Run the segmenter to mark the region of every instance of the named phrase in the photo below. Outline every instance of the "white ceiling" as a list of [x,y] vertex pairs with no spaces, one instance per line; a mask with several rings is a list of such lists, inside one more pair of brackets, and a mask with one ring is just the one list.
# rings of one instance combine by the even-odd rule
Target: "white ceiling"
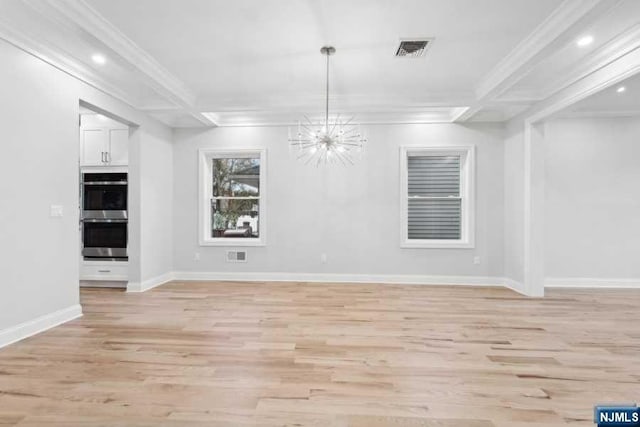
[[[561,113],[562,116],[570,116],[574,117],[587,116],[591,117],[596,116],[636,116],[640,115],[640,74],[636,75],[609,87],[593,95],[574,104]],[[617,92],[620,87],[625,88],[624,92]]]
[[[207,111],[226,111],[247,108],[260,108],[323,105],[325,63],[318,49],[325,44],[334,45],[338,51],[332,59],[333,93],[344,103],[358,106],[392,102],[399,105],[466,105],[479,80],[558,6],[561,0],[400,0],[270,0],[192,0],[188,1],[126,0],[88,0],[89,4],[196,93],[199,107]],[[395,58],[394,54],[401,37],[436,37],[435,42],[424,58]]]
[[[331,66],[332,112],[356,113],[362,123],[419,123],[465,121],[502,121],[511,118],[640,45],[640,1],[631,0],[197,0],[1,0],[0,5],[0,36],[92,85],[176,127],[201,126],[273,125],[291,123],[302,113],[319,114],[323,107],[325,62],[318,49],[329,43],[338,49]],[[397,58],[393,55],[401,38],[432,37],[436,39],[424,58]],[[586,48],[576,47],[575,39],[585,34],[594,35],[594,43]],[[90,60],[94,52],[105,55],[107,63],[99,66]]]

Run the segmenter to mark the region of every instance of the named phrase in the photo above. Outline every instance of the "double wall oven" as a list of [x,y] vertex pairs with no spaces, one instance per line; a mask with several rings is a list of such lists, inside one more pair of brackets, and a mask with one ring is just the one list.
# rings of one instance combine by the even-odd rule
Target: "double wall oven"
[[125,261],[129,258],[127,253],[128,235],[128,181],[126,172],[82,172],[81,188],[82,210],[81,214],[82,226],[82,254],[85,260],[104,260]]

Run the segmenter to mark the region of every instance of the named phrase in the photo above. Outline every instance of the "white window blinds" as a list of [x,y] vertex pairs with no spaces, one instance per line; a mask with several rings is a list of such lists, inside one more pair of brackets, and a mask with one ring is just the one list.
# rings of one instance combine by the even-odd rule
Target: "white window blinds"
[[461,155],[433,155],[409,155],[407,159],[408,185],[408,204],[407,208],[408,220],[408,239],[441,240],[461,240],[462,218],[461,173]]

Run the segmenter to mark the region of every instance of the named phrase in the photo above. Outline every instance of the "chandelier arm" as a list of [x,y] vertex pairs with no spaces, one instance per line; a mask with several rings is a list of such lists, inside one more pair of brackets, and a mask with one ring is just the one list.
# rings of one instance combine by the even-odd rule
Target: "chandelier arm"
[[304,117],[307,121],[309,125],[313,126],[313,123],[307,115],[305,113]]
[[333,134],[334,131],[338,125],[340,116],[340,114],[338,114],[335,121],[334,120],[333,125],[331,131],[330,130],[329,134]]
[[310,155],[304,163],[304,165],[305,165],[309,164],[314,157],[312,154],[311,157]]
[[345,166],[347,161],[353,165],[354,163],[352,159],[348,156],[347,155],[336,150],[335,153],[337,156],[342,162]]
[[360,129],[353,127],[345,129],[344,134],[345,135],[360,135]]
[[358,136],[359,134],[357,129],[349,129],[344,132],[343,136],[347,137],[347,136],[351,137],[352,136]]
[[315,133],[312,128],[308,127],[308,125],[304,124],[301,125],[301,126],[303,130],[310,134],[315,134]]
[[[351,116],[348,121],[341,125],[344,127],[346,127],[350,125],[350,124],[353,120],[355,116]],[[356,125],[351,125],[354,126]]]
[[358,135],[351,135],[353,136],[348,136],[344,138],[343,139],[344,142],[348,142],[355,143],[363,142],[363,139]]
[[306,157],[308,157],[307,161],[304,163],[307,164],[311,158],[313,158],[313,155],[309,155],[309,153],[308,152],[304,152],[297,156],[297,160],[300,160]]
[[328,161],[327,156],[327,150],[323,150],[318,157],[318,159],[316,163],[316,167],[318,167],[323,159],[325,163]]
[[339,145],[353,147],[358,147],[361,145],[356,142],[355,142],[347,141],[349,142],[344,142]]

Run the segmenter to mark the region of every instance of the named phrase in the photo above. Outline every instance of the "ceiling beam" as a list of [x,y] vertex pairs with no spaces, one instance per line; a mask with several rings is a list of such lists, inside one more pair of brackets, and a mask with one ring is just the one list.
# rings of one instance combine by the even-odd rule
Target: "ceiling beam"
[[523,40],[480,81],[476,88],[476,101],[463,113],[455,120],[459,122],[468,120],[490,103],[511,88],[529,72],[532,66],[551,53],[571,40],[575,33],[580,32],[607,11],[619,4],[623,0],[565,0],[558,8],[527,37]]
[[114,52],[129,66],[136,72],[143,82],[160,95],[181,108],[205,126],[216,126],[214,122],[195,108],[196,96],[187,86],[159,63],[148,53],[136,44],[83,0],[22,0],[40,13],[47,12],[50,19],[56,19],[76,27]]
[[0,38],[47,63],[63,72],[80,80],[88,85],[97,89],[133,107],[138,103],[131,95],[117,86],[112,84],[97,73],[87,67],[82,66],[73,58],[41,42],[26,34],[11,21],[4,21],[0,16]]
[[535,123],[561,111],[577,102],[586,98],[622,81],[636,74],[640,73],[640,49],[637,49],[619,58],[613,62],[565,88],[527,110],[516,117],[513,121],[525,120],[530,123]]

